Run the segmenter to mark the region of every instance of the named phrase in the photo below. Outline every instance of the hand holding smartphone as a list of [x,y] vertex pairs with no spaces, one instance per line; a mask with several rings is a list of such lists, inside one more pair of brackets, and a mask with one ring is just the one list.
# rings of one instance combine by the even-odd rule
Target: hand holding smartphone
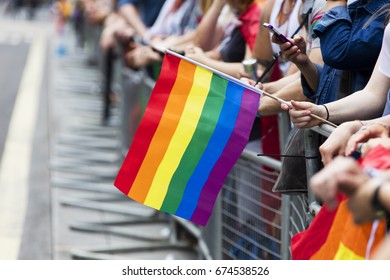
[[264,23],[263,26],[269,30],[269,32],[270,32],[276,36],[279,40],[285,43],[288,42],[293,46],[294,45],[290,40],[289,41],[285,35],[284,35],[279,31],[272,25],[268,23]]

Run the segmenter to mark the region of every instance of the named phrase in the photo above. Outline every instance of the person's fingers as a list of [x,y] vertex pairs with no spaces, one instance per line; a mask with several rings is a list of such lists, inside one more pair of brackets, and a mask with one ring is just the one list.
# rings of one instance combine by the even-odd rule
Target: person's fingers
[[297,57],[302,53],[298,50],[297,52],[287,57],[287,59],[293,62],[294,62]]
[[346,155],[348,156],[353,153],[352,152],[356,150],[359,143],[366,142],[370,140],[371,139],[388,139],[388,131],[385,126],[384,128],[382,125],[372,124],[374,125],[364,126],[354,134],[351,136],[347,143],[346,148]]
[[295,109],[306,110],[311,110],[315,105],[313,103],[307,102],[300,102],[292,100],[291,99],[291,103]]
[[362,135],[360,134],[353,134],[348,141],[346,146],[345,153],[346,156],[350,156],[353,152],[357,150],[358,144],[362,142],[362,140],[366,137],[362,137]]
[[327,145],[326,142],[319,147],[319,148],[322,159],[323,164],[326,165],[330,163],[335,156],[336,156],[335,151],[331,145]]
[[293,104],[294,103],[290,103],[293,105],[294,109],[291,109],[290,112],[290,117],[294,119],[299,119],[305,117],[311,118],[310,116],[311,112],[307,110],[303,110],[297,109],[296,108]]
[[281,103],[281,109],[282,109],[286,111],[290,110],[291,109],[287,104]]

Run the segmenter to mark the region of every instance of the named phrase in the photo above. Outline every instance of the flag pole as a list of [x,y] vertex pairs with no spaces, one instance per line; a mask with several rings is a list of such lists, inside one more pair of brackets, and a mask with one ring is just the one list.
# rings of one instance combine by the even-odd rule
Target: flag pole
[[[282,99],[272,95],[264,91],[262,91],[262,93],[263,95],[275,100],[282,104],[284,104],[288,106],[288,107],[292,109],[294,108],[291,103],[286,101]],[[337,128],[337,125],[317,115],[310,113],[310,115],[311,117],[316,119],[333,127]]]
[[[245,88],[249,89],[259,94],[259,95],[263,95],[273,99],[279,102],[279,103],[287,105],[288,107],[292,109],[294,108],[291,103],[284,100],[280,98],[266,92],[265,91],[248,84],[238,79],[227,74],[200,63],[182,55],[176,52],[165,48],[165,52],[172,55],[176,56],[193,64],[197,65],[206,69],[226,79],[239,84]],[[311,113],[310,115],[311,117],[316,119],[333,127],[337,128],[337,125],[317,115]]]

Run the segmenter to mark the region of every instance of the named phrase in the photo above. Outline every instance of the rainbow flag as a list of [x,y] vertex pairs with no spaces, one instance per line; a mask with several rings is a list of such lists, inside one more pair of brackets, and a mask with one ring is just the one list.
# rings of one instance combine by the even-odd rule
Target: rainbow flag
[[131,146],[115,181],[115,186],[129,197],[147,206],[184,218],[202,226],[206,225],[218,194],[228,174],[245,147],[258,109],[260,94],[256,89],[228,76],[169,51],[167,51],[163,61],[161,72]]
[[[358,225],[354,223],[353,216],[349,210],[347,205],[348,201],[344,195],[339,194],[338,199],[339,203],[337,208],[330,210],[325,203],[319,212],[315,217],[309,227],[304,231],[293,236],[291,242],[292,259],[307,260],[342,260],[340,259],[355,260],[368,259],[382,241],[386,234],[386,220],[382,219]],[[363,170],[369,167],[384,170],[390,169],[390,151],[379,145],[374,148],[363,158],[358,161],[359,165]]]

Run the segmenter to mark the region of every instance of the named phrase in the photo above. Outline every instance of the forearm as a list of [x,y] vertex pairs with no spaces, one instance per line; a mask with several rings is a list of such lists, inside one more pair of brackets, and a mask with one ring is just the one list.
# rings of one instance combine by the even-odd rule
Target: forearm
[[375,94],[361,90],[346,97],[331,103],[326,104],[329,111],[329,121],[336,123],[340,123],[348,121],[357,120],[364,120],[376,118],[382,114],[384,105],[383,100],[378,98]]
[[220,35],[217,31],[218,21],[219,16],[225,4],[225,1],[214,1],[212,5],[199,24],[197,28],[194,40],[194,44],[202,49],[207,50],[211,49],[215,46],[215,42],[219,39]]
[[390,79],[379,71],[379,66],[378,62],[368,83],[364,89],[334,102],[327,104],[329,112],[329,120],[336,123],[359,119],[362,120],[367,120],[381,117],[387,98],[388,91],[390,87]]
[[273,51],[272,51],[270,35],[267,29],[263,27],[263,23],[268,23],[270,20],[270,16],[273,8],[274,2],[273,0],[267,0],[260,17],[260,26],[257,33],[255,45],[253,53],[254,57],[265,67],[272,61],[273,57]]
[[218,60],[207,58],[204,64],[208,66],[224,73],[235,78],[239,79],[240,77],[240,73],[242,66],[242,64],[238,62],[239,63],[231,63],[225,62]]
[[147,28],[140,17],[138,12],[134,6],[130,4],[124,4],[120,9],[120,13],[126,21],[136,32],[136,33],[142,37],[146,37],[145,36],[148,30]]
[[309,86],[312,91],[316,91],[317,89],[319,77],[317,76],[319,75],[318,70],[314,63],[310,60],[309,60],[304,64],[297,64],[297,66],[300,71],[300,72],[304,77],[308,86]]
[[172,48],[176,50],[185,50],[188,46],[192,45],[194,37],[195,37],[195,30],[193,30],[188,32],[181,36],[177,37],[173,36],[168,37],[161,42],[161,45],[167,48]]
[[276,92],[281,89],[287,85],[289,85],[295,81],[300,78],[300,76],[299,72],[298,72],[291,75],[286,76],[278,80],[272,82],[266,83],[263,84],[263,89],[267,92],[272,94]]
[[[288,84],[281,88],[277,91],[273,93],[273,95],[287,101],[291,100],[302,101],[309,101],[303,94],[302,90],[301,83],[299,76],[295,77],[295,75],[291,75],[291,78],[296,77],[295,78],[294,81]],[[264,96],[261,99],[260,106],[257,112],[262,116],[274,115],[279,113],[285,110],[281,109],[280,103],[270,98]],[[264,87],[264,91],[268,92],[266,87]]]
[[205,55],[196,58],[189,56],[190,58],[195,60],[202,64],[207,65],[207,66],[224,73],[235,78],[240,78],[240,73],[242,66],[243,65],[239,62],[235,63],[220,61],[222,60],[212,58],[210,57],[210,53],[207,54],[209,55]]

